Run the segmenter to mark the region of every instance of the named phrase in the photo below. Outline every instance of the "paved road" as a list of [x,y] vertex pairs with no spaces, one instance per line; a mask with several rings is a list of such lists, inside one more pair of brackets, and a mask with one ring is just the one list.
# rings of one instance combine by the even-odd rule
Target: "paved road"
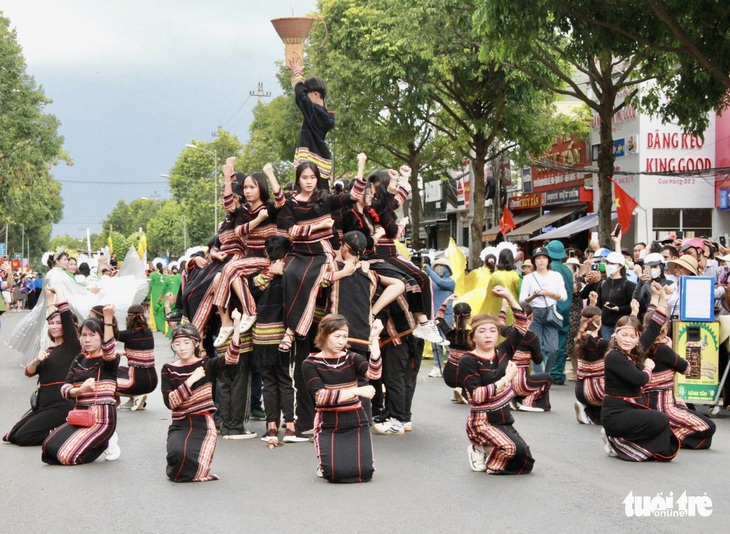
[[[723,411],[716,420],[718,429],[711,451],[682,451],[671,464],[633,464],[604,456],[598,427],[579,425],[574,418],[572,388],[555,386],[552,393],[552,413],[517,413],[515,426],[530,446],[537,463],[529,476],[497,477],[473,472],[467,467],[465,425],[467,407],[450,403],[448,389],[441,380],[426,377],[432,366],[425,361],[414,404],[413,432],[402,436],[374,436],[377,471],[372,482],[359,485],[332,485],[315,477],[315,451],[312,444],[291,444],[269,451],[260,440],[218,441],[213,470],[222,480],[203,484],[173,484],[165,478],[165,438],[170,416],[158,391],[152,395],[146,410],[139,412],[120,411],[118,426],[122,456],[118,461],[74,467],[47,466],[40,461],[40,449],[0,444],[0,471],[2,478],[0,521],[2,532],[136,532],[299,532],[314,529],[318,532],[450,532],[466,530],[522,532],[530,530],[564,532],[649,532],[722,531],[730,518],[727,480],[730,466],[730,413]],[[24,377],[16,354],[3,344],[22,315],[4,314],[0,338],[0,431],[6,432],[26,409],[35,382]],[[630,491],[635,496],[680,495],[710,497],[713,507],[710,517],[626,517],[624,502]],[[173,357],[163,336],[156,337],[158,367]],[[265,423],[253,421],[249,428],[261,433]]]

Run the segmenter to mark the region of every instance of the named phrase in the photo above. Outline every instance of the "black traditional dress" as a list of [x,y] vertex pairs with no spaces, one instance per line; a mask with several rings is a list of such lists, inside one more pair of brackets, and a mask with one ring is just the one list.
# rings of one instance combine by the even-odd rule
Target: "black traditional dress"
[[311,161],[318,167],[323,184],[318,187],[329,189],[328,180],[332,170],[332,156],[325,140],[326,135],[335,125],[335,113],[327,110],[324,106],[313,103],[308,96],[308,91],[304,84],[305,79],[302,72],[292,71],[291,81],[295,96],[295,101],[302,113],[303,118],[294,158],[295,166],[306,161]]
[[157,372],[155,368],[154,339],[152,331],[148,328],[137,328],[120,332],[119,339],[125,346],[125,352],[129,366],[118,366],[117,393],[127,395],[141,395],[149,393],[156,389],[158,382]]
[[331,482],[365,482],[371,480],[374,470],[372,445],[368,419],[358,396],[344,401],[339,400],[341,390],[358,387],[358,378],[376,379],[380,378],[382,363],[380,359],[373,361],[362,355],[349,351],[344,351],[336,357],[324,357],[322,353],[310,355],[302,364],[302,371],[309,391],[314,398],[316,405],[314,436],[320,472],[325,479]]
[[[211,465],[216,445],[217,433],[212,415],[216,409],[213,399],[213,389],[217,375],[228,365],[237,365],[239,357],[239,346],[232,340],[225,354],[204,360],[198,359],[191,363],[184,365],[165,364],[162,369],[162,394],[166,406],[172,410],[172,422],[168,430],[167,445],[167,476],[174,482],[204,481],[217,480],[218,476],[210,473]],[[203,367],[206,375],[189,387],[185,382],[198,367]]]
[[58,306],[63,330],[63,343],[47,349],[48,357],[40,362],[33,373],[29,373],[26,366],[26,377],[38,376],[39,381],[38,396],[38,409],[27,411],[8,433],[3,437],[4,441],[24,446],[41,445],[52,430],[64,424],[68,413],[73,407],[73,401],[63,397],[61,389],[68,374],[69,368],[81,349],[76,328],[72,318],[72,313],[68,304],[64,302]]
[[416,283],[416,287],[409,283],[406,284],[406,294],[411,313],[423,313],[430,319],[433,314],[433,310],[431,281],[428,275],[406,258],[400,255],[395,245],[398,233],[398,228],[395,210],[408,196],[408,191],[402,187],[394,191],[390,191],[385,199],[376,199],[373,203],[373,209],[377,216],[376,226],[384,228],[385,234],[378,242],[375,252],[375,257],[384,261],[406,274]]
[[95,378],[95,390],[79,394],[76,398],[76,408],[93,411],[95,423],[90,427],[78,427],[65,423],[50,434],[43,444],[42,460],[49,464],[74,465],[90,463],[96,459],[107,449],[109,441],[116,429],[116,401],[115,397],[119,359],[116,353],[116,342],[113,338],[102,343],[102,354],[98,356],[90,356],[84,353],[78,354],[68,371],[65,382],[61,388],[61,394],[64,399],[68,399],[68,393],[73,388],[79,388],[89,378]]
[[601,412],[605,390],[604,367],[604,357],[608,349],[608,342],[599,337],[588,336],[576,343],[575,349],[578,353],[578,364],[575,391],[576,399],[584,405],[584,411],[593,424],[599,425],[601,420]]
[[512,359],[517,366],[518,372],[512,381],[512,388],[517,401],[524,406],[540,408],[546,411],[550,411],[549,391],[552,383],[550,373],[530,373],[530,363],[540,364],[543,360],[539,339],[532,331],[527,330]]
[[508,384],[503,390],[497,391],[496,382],[505,376],[507,364],[514,354],[527,330],[527,317],[521,309],[515,308],[514,312],[515,322],[506,339],[495,348],[494,358],[490,359],[481,357],[472,352],[465,353],[459,363],[458,373],[459,381],[465,389],[471,408],[466,427],[468,439],[475,445],[491,448],[486,461],[488,474],[526,474],[531,472],[534,462],[529,447],[513,427],[514,420],[511,414],[509,403],[513,395],[512,385]]
[[[645,368],[640,370],[629,356],[620,350],[609,350],[605,358],[605,385],[606,393],[604,397],[601,417],[606,436],[619,458],[628,461],[671,461],[678,452],[680,447],[679,441],[672,431],[668,416],[664,413],[649,408],[645,403],[641,388],[649,383],[653,372]],[[648,346],[658,334],[667,317],[656,311],[652,318],[653,327],[648,328],[642,333],[640,341],[641,346]]]
[[226,217],[220,224],[214,249],[226,255],[222,262],[212,258],[211,262],[193,276],[189,276],[183,292],[183,306],[184,316],[202,333],[213,310],[215,293],[212,286],[216,276],[222,271],[228,262],[242,257],[244,253],[244,246],[240,236],[236,231],[237,226],[241,223],[241,209],[235,207],[233,194],[223,196],[224,206],[227,213]]
[[[236,233],[243,242],[245,247],[245,252],[243,257],[228,262],[222,270],[219,287],[216,292],[213,305],[228,309],[230,299],[236,295],[231,290],[231,284],[238,279],[242,279],[242,291],[244,302],[239,303],[237,297],[233,303],[233,307],[241,306],[242,313],[249,315],[257,315],[256,300],[252,297],[245,279],[259,272],[270,264],[266,257],[265,248],[266,239],[277,234],[277,228],[276,223],[278,215],[285,202],[283,191],[280,189],[274,200],[261,204],[257,209],[251,209],[250,203],[242,206],[240,218],[242,222],[235,229]],[[267,210],[268,216],[266,220],[251,230],[250,223],[255,220],[263,209]]]
[[717,426],[709,418],[689,409],[681,399],[676,399],[674,395],[674,383],[676,373],[684,373],[689,365],[687,361],[677,355],[671,347],[663,344],[657,344],[652,349],[649,355],[656,363],[650,382],[643,389],[645,399],[649,407],[654,410],[659,410],[667,415],[673,432],[681,442],[682,448],[695,449],[709,449]]
[[261,369],[263,388],[262,392],[267,423],[279,423],[282,416],[285,423],[294,422],[294,398],[295,394],[292,377],[290,373],[290,353],[278,350],[285,332],[283,301],[283,276],[270,274],[267,268],[260,273],[249,278],[248,282],[251,293],[258,303],[258,311],[257,320],[252,329],[254,359]]
[[338,196],[330,195],[325,198],[323,204],[319,207],[312,202],[299,200],[295,197],[288,198],[277,220],[278,229],[287,233],[292,242],[292,248],[287,257],[283,278],[285,316],[285,324],[299,336],[306,336],[314,320],[316,301],[327,272],[334,271],[334,253],[330,241],[333,235],[332,227],[325,230],[312,230],[312,226],[329,217],[333,211],[356,202],[364,192],[365,184],[364,180],[357,180],[351,192]]

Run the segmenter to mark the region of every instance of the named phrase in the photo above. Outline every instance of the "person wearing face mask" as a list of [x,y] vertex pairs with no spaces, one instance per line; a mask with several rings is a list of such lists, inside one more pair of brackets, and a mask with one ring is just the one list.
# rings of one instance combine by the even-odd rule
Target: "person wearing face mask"
[[601,338],[608,339],[613,333],[616,323],[620,317],[631,314],[630,305],[636,285],[625,278],[626,269],[623,255],[619,252],[611,252],[606,258],[606,278],[597,283],[587,285],[582,292],[586,294],[594,290],[598,296],[596,305],[602,310]]
[[664,271],[664,260],[661,254],[657,253],[650,253],[645,257],[643,271],[632,297],[640,303],[640,308],[638,317],[642,319],[651,298],[651,286],[652,282],[656,282],[662,286],[668,285],[672,285],[674,282],[666,278]]

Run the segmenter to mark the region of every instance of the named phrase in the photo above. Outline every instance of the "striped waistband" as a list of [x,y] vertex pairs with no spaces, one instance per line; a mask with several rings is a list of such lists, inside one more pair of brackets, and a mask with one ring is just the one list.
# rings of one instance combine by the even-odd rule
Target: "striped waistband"
[[317,411],[324,412],[343,412],[355,410],[362,408],[362,404],[358,400],[357,404],[350,405],[346,406],[336,406],[316,407]]

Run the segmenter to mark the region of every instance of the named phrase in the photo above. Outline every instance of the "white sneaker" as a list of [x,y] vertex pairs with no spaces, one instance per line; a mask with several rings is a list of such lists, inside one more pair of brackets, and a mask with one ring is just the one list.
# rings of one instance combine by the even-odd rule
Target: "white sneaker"
[[405,432],[410,432],[413,430],[413,426],[411,421],[408,421],[403,423],[403,427]]
[[438,369],[438,367],[434,367],[428,375],[428,377],[437,378],[442,378],[442,374],[441,370]]
[[617,457],[617,453],[613,447],[608,439],[604,428],[602,426],[601,431],[601,438],[604,443],[604,450],[606,454],[610,457]]
[[146,404],[146,400],[148,396],[144,393],[143,395],[135,397],[134,398],[134,403],[132,407],[131,408],[132,411],[137,411],[142,410],[145,408]]
[[468,404],[467,400],[463,395],[461,388],[454,388],[453,391],[453,401],[458,404]]
[[519,403],[516,403],[518,411],[531,412],[544,412],[545,410],[541,408],[523,405]]
[[444,341],[437,327],[433,321],[430,320],[425,323],[419,324],[413,331],[413,336],[423,339],[432,343],[440,344]]
[[586,406],[579,401],[574,402],[574,407],[577,420],[580,424],[584,424],[588,425],[593,424],[591,420],[587,415],[585,411]]
[[487,470],[486,459],[487,461],[487,456],[484,452],[479,450],[473,445],[469,445],[467,450],[470,468],[476,472],[484,472]]
[[373,425],[376,432],[383,435],[401,435],[405,433],[405,431],[403,423],[394,418],[388,418],[385,422],[381,423],[377,423]]
[[234,329],[232,325],[229,327],[221,327],[218,335],[213,342],[213,346],[217,348],[222,346],[228,339],[232,334]]
[[104,456],[106,461],[114,461],[118,459],[121,454],[121,450],[118,444],[118,435],[115,431],[109,441],[107,449],[104,452]]
[[509,406],[512,411],[518,411],[518,406],[516,401],[514,397],[512,397],[509,402]]

